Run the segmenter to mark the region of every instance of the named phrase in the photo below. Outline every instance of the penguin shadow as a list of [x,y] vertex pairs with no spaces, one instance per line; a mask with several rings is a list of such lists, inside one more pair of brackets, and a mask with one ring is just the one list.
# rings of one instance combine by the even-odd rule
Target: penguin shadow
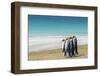
[[67,56],[65,57],[67,58],[82,58],[86,55],[82,54],[77,54],[79,55]]

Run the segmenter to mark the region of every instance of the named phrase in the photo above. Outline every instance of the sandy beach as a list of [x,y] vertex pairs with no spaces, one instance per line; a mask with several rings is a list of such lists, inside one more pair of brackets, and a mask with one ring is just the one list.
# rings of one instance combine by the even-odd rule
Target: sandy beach
[[45,50],[36,52],[32,51],[28,53],[28,60],[49,60],[62,59],[74,59],[83,58],[87,58],[88,54],[88,46],[86,45],[79,45],[78,48],[79,55],[78,55],[74,57],[69,58],[71,57],[65,57],[62,52],[62,49],[61,48],[55,49],[57,48],[50,50]]

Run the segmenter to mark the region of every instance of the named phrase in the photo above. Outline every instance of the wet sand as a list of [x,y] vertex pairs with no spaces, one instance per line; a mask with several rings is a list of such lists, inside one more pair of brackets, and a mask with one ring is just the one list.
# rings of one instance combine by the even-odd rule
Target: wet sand
[[87,57],[88,53],[88,46],[86,45],[80,45],[79,47],[78,45],[78,50],[79,54],[77,56],[71,57],[65,57],[63,54],[62,49],[58,48],[60,49],[55,49],[57,48],[50,50],[46,50],[38,52],[29,52],[28,55],[28,60],[49,60],[62,59],[74,59],[87,58],[88,56]]

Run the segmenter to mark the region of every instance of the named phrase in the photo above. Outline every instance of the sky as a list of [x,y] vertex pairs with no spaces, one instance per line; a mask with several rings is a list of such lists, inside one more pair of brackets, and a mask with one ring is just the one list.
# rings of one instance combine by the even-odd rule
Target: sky
[[28,29],[29,37],[34,36],[60,36],[75,35],[87,35],[88,33],[88,18],[86,17],[81,17],[67,16],[57,16],[43,15],[28,15]]

